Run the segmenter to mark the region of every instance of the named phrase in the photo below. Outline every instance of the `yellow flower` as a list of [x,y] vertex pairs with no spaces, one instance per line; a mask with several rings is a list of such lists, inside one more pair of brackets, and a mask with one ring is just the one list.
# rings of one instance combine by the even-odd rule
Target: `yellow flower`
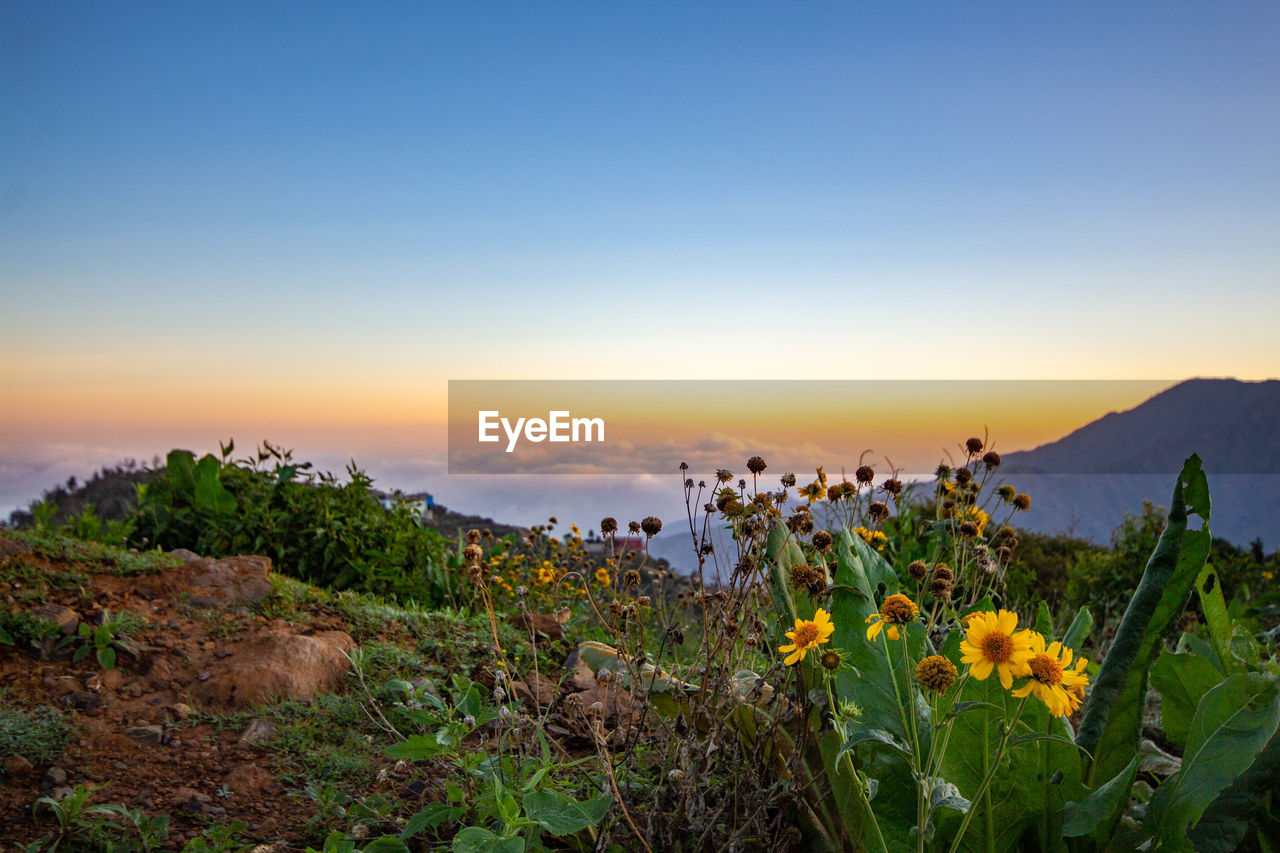
[[984,680],[991,675],[993,669],[997,669],[1003,688],[1010,689],[1015,676],[1021,677],[1029,674],[1028,661],[1031,657],[1032,630],[1017,631],[1017,614],[1001,609],[997,614],[989,611],[971,614],[965,618],[966,626],[966,637],[961,641],[962,663],[970,664],[970,675],[979,680]]
[[1269,571],[1264,571],[1261,573],[1261,577],[1266,580],[1273,580],[1274,576],[1273,572]]
[[907,625],[918,617],[918,607],[906,595],[895,594],[887,597],[882,604],[879,612],[866,618],[866,622],[871,625],[867,630],[867,639],[874,642],[887,624],[887,635],[890,640],[897,640],[900,635],[898,627]]
[[866,543],[878,551],[882,551],[887,543],[888,539],[887,535],[883,531],[877,530],[873,531],[861,526],[858,526],[853,529]]
[[597,569],[595,573],[595,578],[597,582],[603,585],[608,585],[611,581],[611,577],[609,571],[603,566]]
[[809,504],[826,497],[826,488],[821,482],[816,481],[807,486],[799,487],[798,492],[801,497],[806,498]]
[[965,521],[973,521],[977,526],[977,535],[982,536],[989,521],[989,514],[979,507],[969,507],[959,516],[959,520],[963,523]]
[[1073,712],[1083,699],[1083,688],[1088,684],[1088,676],[1083,672],[1088,660],[1080,657],[1072,667],[1073,651],[1056,641],[1047,646],[1044,637],[1037,633],[1033,635],[1031,649],[1032,655],[1028,663],[1029,680],[1026,685],[1013,691],[1011,695],[1020,698],[1033,694],[1046,705],[1052,715],[1063,716]]
[[778,647],[779,652],[788,653],[784,660],[785,665],[793,665],[803,659],[809,650],[828,642],[835,628],[825,610],[818,608],[812,620],[796,619],[794,630],[786,632],[786,637],[793,642]]

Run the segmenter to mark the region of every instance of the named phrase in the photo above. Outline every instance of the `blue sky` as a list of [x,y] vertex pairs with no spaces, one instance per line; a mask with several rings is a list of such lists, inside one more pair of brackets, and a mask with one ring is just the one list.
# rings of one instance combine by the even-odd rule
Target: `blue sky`
[[[42,435],[116,448],[101,432],[178,421],[236,430],[343,421],[358,408],[370,422],[434,420],[449,377],[1148,377],[1279,374],[1280,157],[1280,6],[1268,3],[804,4],[136,4],[0,2],[0,410],[0,452],[19,457]],[[754,352],[754,357],[713,357],[727,345]],[[345,401],[327,416],[314,401]]]

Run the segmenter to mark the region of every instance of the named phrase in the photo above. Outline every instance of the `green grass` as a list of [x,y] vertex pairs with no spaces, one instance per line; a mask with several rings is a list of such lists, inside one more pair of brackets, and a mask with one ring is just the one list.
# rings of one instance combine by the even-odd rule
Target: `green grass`
[[29,555],[18,555],[4,562],[0,569],[0,581],[11,585],[11,593],[17,601],[42,603],[47,600],[53,590],[75,590],[80,588],[87,579],[86,573],[73,569],[49,570],[36,563]]
[[134,552],[95,542],[77,540],[57,533],[41,532],[32,529],[8,530],[6,535],[27,543],[39,557],[52,561],[70,563],[82,568],[92,567],[95,571],[104,571],[123,576],[129,576],[155,573],[182,565],[184,561],[159,551]]
[[0,755],[19,755],[36,765],[51,762],[61,754],[69,736],[69,729],[62,715],[50,708],[42,707],[28,711],[13,707],[0,696]]

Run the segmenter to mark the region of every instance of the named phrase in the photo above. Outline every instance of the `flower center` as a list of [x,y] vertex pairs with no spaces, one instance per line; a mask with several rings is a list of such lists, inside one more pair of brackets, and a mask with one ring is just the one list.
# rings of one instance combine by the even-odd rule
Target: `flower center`
[[806,622],[794,631],[794,643],[798,649],[805,648],[813,644],[818,636],[818,629],[816,624],[812,622]]
[[910,622],[916,617],[917,609],[911,600],[902,594],[895,594],[885,600],[881,609],[881,616],[889,623],[902,625]]
[[1043,654],[1037,654],[1030,660],[1029,664],[1033,677],[1038,681],[1044,684],[1054,685],[1062,683],[1063,671],[1061,665],[1056,658]]
[[987,659],[997,664],[1006,663],[1011,659],[1013,648],[1012,638],[1007,634],[996,632],[991,632],[984,637],[981,645],[983,654]]

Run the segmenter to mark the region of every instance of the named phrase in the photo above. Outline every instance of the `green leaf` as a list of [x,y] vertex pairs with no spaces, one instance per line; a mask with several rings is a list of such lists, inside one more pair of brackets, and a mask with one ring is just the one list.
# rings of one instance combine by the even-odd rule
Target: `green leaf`
[[1238,849],[1251,830],[1269,822],[1271,833],[1276,831],[1277,817],[1273,814],[1277,790],[1280,791],[1280,731],[1278,731],[1248,769],[1234,780],[1209,806],[1189,836],[1199,853],[1229,853]]
[[1244,671],[1243,663],[1232,654],[1232,638],[1233,630],[1232,621],[1228,613],[1217,570],[1213,566],[1206,564],[1197,576],[1195,587],[1209,629],[1210,641],[1227,673]]
[[[1092,686],[1076,741],[1095,758],[1087,764],[1089,783],[1114,777],[1126,766],[1139,747],[1149,671],[1164,636],[1172,630],[1185,605],[1195,579],[1203,565],[1210,547],[1208,486],[1198,456],[1192,455],[1186,462],[1173,490],[1168,522],[1147,565],[1137,589],[1126,610],[1113,643]],[[1203,522],[1200,530],[1190,530],[1187,517],[1197,514]]]
[[1065,803],[1061,832],[1064,837],[1088,836],[1102,845],[1110,838],[1115,825],[1128,803],[1132,786],[1138,770],[1139,756],[1135,755],[1122,772],[1082,799]]
[[384,835],[362,848],[362,853],[409,853],[409,849],[399,837]]
[[1147,810],[1144,829],[1165,844],[1184,843],[1187,833],[1196,826],[1202,814],[1221,792],[1250,767],[1275,733],[1280,722],[1280,693],[1275,676],[1258,673],[1234,674],[1204,695],[1196,710],[1189,732],[1181,770],[1164,781],[1153,796]]
[[445,748],[434,735],[412,735],[406,741],[392,745],[386,751],[390,757],[410,761],[421,760],[432,757],[442,752]]
[[526,816],[554,835],[561,836],[574,834],[589,826],[595,826],[607,814],[611,801],[611,797],[601,797],[579,802],[560,792],[547,790],[530,793],[523,798]]
[[523,853],[525,845],[522,838],[513,838],[505,839],[484,828],[475,826],[462,829],[454,837],[451,848],[454,853]]
[[1210,661],[1195,653],[1173,653],[1162,651],[1151,670],[1151,684],[1160,693],[1162,729],[1167,738],[1179,747],[1185,747],[1190,726],[1197,706],[1201,699],[1210,689],[1223,681],[1223,675]]

